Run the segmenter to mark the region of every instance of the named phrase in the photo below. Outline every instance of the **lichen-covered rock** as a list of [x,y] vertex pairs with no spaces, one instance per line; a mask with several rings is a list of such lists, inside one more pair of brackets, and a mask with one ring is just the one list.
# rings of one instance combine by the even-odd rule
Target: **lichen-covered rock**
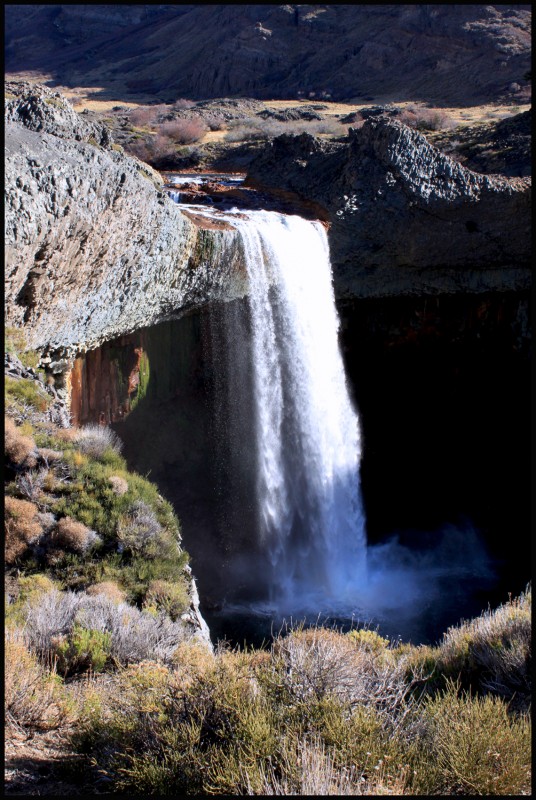
[[6,297],[7,325],[24,326],[28,346],[44,352],[70,354],[96,346],[101,342],[214,299],[225,299],[245,292],[235,231],[224,227],[207,230],[187,217],[159,186],[159,175],[141,162],[113,149],[113,144],[62,99],[48,91],[22,85],[18,96],[7,101],[6,143]]
[[351,131],[347,143],[325,143],[307,134],[277,137],[250,166],[247,182],[253,185],[290,190],[325,206],[331,222],[329,235],[336,293],[340,296],[366,297],[403,294],[523,289],[530,285],[531,179],[481,175],[466,169],[432,146],[420,133],[393,119],[382,117],[368,119],[360,129]]

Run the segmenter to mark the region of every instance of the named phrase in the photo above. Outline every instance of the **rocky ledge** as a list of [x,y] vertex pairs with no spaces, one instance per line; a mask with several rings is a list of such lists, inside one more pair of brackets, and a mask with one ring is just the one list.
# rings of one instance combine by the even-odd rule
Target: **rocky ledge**
[[351,129],[347,141],[325,142],[306,134],[295,136],[282,135],[269,144],[249,167],[246,185],[296,192],[304,198],[322,205],[331,224],[329,236],[336,292],[339,297],[367,297],[426,293],[433,294],[456,292],[525,289],[530,285],[531,179],[481,175],[465,168],[435,148],[418,132],[392,118],[369,118],[360,129]]
[[245,293],[235,231],[226,228],[208,229],[201,219],[189,219],[163,190],[161,176],[142,162],[123,153],[122,148],[113,143],[106,128],[88,121],[84,114],[77,114],[61,95],[46,88],[22,82],[12,82],[6,85],[6,235],[6,324],[24,327],[28,346],[42,351],[45,361],[93,348],[104,341],[216,299],[226,299]]

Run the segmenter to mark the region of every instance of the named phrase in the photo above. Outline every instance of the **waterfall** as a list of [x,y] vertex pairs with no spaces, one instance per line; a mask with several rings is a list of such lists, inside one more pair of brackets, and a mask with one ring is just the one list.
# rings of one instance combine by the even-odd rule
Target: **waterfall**
[[[366,547],[363,510],[359,485],[360,435],[358,420],[349,397],[338,341],[339,323],[334,300],[327,238],[322,224],[297,217],[263,211],[242,211],[225,216],[240,232],[249,284],[247,334],[243,322],[237,322],[236,311],[226,325],[231,348],[249,348],[248,358],[237,357],[227,366],[232,406],[231,437],[237,447],[248,447],[253,451],[255,479],[253,490],[257,537],[259,581],[267,580],[271,603],[287,611],[316,606],[318,610],[340,606],[355,597],[365,580]],[[253,417],[249,429],[243,418],[245,409],[250,409]]]

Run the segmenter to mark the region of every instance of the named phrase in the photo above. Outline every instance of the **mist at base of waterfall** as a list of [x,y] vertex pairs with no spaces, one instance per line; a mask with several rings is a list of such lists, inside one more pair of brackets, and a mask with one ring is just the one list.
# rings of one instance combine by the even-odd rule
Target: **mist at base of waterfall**
[[[262,600],[244,597],[235,597],[224,603],[220,610],[204,612],[214,640],[222,638],[235,645],[260,645],[269,641],[277,634],[299,626],[321,625],[345,632],[352,629],[364,627],[375,631],[392,642],[403,641],[416,645],[437,643],[448,628],[479,614],[490,605],[496,605],[509,599],[496,577],[500,567],[488,553],[481,537],[467,520],[457,525],[448,525],[424,535],[416,531],[405,531],[367,549],[367,575],[363,585],[350,596],[327,597],[324,593],[311,591],[285,599]],[[238,576],[241,567],[238,562],[235,566]]]

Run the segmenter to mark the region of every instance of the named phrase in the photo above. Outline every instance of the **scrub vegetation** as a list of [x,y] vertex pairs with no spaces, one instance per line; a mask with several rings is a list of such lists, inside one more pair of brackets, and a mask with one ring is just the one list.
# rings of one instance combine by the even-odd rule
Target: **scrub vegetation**
[[[142,641],[151,637],[149,627],[141,629],[137,655],[133,658],[121,633],[102,625],[102,616],[126,609],[119,598],[60,592],[43,583],[38,591],[27,583],[21,590],[26,599],[26,628],[8,623],[6,651],[7,726],[27,733],[63,727],[71,754],[75,754],[81,778],[88,783],[96,766],[110,793],[147,795],[396,794],[520,795],[530,793],[530,759],[529,674],[531,590],[465,625],[449,630],[435,649],[391,644],[371,631],[345,634],[326,628],[298,629],[276,637],[268,649],[239,652],[220,646],[213,652],[198,643],[162,639],[151,655],[143,652]],[[67,635],[45,638],[43,619],[91,619],[91,629],[73,622]],[[68,676],[84,672],[89,677],[81,684]],[[513,661],[526,667],[508,672],[503,668]],[[467,653],[481,654],[477,668]]]

